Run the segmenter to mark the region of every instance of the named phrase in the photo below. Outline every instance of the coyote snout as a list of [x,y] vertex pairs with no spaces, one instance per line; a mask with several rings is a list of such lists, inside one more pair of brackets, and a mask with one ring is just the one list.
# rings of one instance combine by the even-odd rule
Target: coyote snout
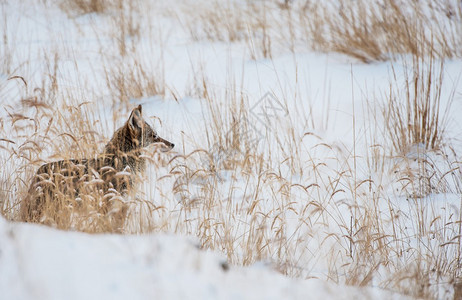
[[[142,154],[142,149],[154,143],[160,143],[163,151],[167,151],[173,148],[174,144],[158,136],[156,132],[142,117],[142,108],[140,104],[131,113],[125,124],[115,132],[102,153],[95,158],[73,159],[57,161],[42,165],[38,170],[32,181],[27,195],[21,204],[20,215],[22,221],[52,224],[61,228],[67,228],[75,226],[74,215],[83,206],[88,209],[85,213],[97,216],[107,216],[104,228],[98,228],[97,231],[122,231],[128,209],[124,199],[128,194],[133,195],[134,191],[134,182],[145,169],[146,161]],[[89,222],[95,222],[91,217]]]

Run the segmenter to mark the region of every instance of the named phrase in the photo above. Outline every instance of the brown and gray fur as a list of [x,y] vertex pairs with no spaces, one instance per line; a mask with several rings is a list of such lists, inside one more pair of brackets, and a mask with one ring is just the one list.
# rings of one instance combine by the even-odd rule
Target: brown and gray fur
[[32,181],[27,195],[21,204],[20,217],[23,222],[30,222],[43,223],[65,228],[62,224],[70,223],[71,216],[83,200],[94,204],[95,209],[99,211],[99,215],[110,216],[110,221],[106,229],[110,231],[122,232],[128,208],[123,199],[134,192],[134,183],[138,175],[145,170],[146,160],[143,156],[143,148],[153,143],[162,143],[165,149],[172,149],[174,144],[160,137],[156,133],[142,117],[142,109],[141,105],[132,110],[129,118],[125,124],[115,132],[112,138],[105,147],[103,153],[94,158],[74,159],[56,161],[42,165],[38,170]]

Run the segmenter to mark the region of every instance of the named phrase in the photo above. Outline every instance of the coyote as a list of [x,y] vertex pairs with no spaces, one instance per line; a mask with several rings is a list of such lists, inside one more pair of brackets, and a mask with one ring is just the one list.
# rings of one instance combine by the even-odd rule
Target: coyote
[[[62,160],[44,164],[38,170],[32,181],[27,195],[20,205],[20,217],[23,222],[30,222],[43,223],[56,226],[60,228],[68,228],[73,226],[72,217],[82,206],[88,208],[99,216],[108,216],[104,231],[122,232],[128,208],[124,201],[124,196],[133,195],[134,183],[138,175],[145,170],[146,160],[142,154],[142,149],[153,143],[162,143],[165,151],[172,149],[174,144],[160,137],[156,133],[142,117],[142,108],[140,104],[131,113],[125,124],[115,132],[112,138],[105,147],[103,153],[94,158],[74,159]],[[95,222],[94,218],[86,218],[87,222]],[[87,205],[82,205],[83,201]]]

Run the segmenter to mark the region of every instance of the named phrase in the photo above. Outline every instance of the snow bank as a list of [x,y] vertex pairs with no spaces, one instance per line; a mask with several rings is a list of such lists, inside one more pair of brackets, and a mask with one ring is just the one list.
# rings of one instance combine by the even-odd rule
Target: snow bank
[[212,252],[200,250],[195,240],[189,237],[156,234],[140,236],[106,235],[93,235],[71,232],[64,232],[36,225],[11,223],[0,218],[0,288],[3,299],[311,299],[397,299],[401,297],[376,288],[359,288],[340,286],[314,279],[305,280],[293,279],[284,276],[261,264],[245,268],[228,266],[224,258]]

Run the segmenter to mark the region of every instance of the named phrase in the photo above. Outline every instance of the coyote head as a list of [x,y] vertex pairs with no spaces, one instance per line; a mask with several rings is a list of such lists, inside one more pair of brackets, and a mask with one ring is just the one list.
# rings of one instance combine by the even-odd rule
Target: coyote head
[[161,151],[167,151],[173,148],[174,144],[158,136],[156,132],[142,117],[142,106],[140,105],[132,110],[128,120],[122,127],[115,132],[113,137],[106,147],[106,152],[113,152],[116,150],[124,152],[128,152],[146,147],[153,143],[162,143],[164,146]]

